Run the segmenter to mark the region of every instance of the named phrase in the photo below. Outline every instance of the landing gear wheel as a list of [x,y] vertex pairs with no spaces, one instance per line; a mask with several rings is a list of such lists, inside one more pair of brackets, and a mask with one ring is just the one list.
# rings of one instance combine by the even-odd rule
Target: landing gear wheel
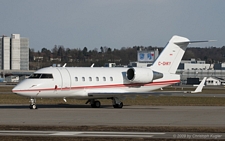
[[122,108],[123,106],[123,102],[121,102],[118,104],[113,105],[114,108]]
[[100,108],[101,106],[101,105],[100,101],[94,101],[91,105],[92,108]]
[[29,108],[32,109],[37,109],[37,107],[35,103],[36,103],[36,99],[32,98],[30,100],[30,104]]
[[37,109],[37,106],[35,105],[30,105],[29,108],[32,109]]
[[37,106],[35,105],[32,106],[33,109],[37,109]]

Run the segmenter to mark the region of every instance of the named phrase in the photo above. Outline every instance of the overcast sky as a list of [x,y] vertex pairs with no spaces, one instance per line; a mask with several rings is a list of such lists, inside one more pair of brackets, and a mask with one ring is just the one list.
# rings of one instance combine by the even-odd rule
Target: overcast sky
[[27,37],[30,41],[30,48],[32,48],[36,51],[41,50],[43,47],[51,49],[56,45],[64,45],[65,48],[82,48],[86,47],[90,50],[104,46],[120,49],[122,47],[132,47],[136,45],[163,47],[173,35],[178,35],[186,37],[192,40],[204,40],[215,39],[217,42],[204,43],[191,46],[198,46],[202,47],[209,46],[213,46],[220,47],[225,46],[225,0],[139,0],[2,0],[0,4],[0,35],[4,35],[11,36],[12,33],[16,33],[21,34],[21,37]]

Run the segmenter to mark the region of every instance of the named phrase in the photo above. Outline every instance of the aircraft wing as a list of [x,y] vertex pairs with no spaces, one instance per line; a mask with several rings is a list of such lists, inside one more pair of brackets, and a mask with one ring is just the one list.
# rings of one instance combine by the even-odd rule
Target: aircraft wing
[[184,92],[180,91],[152,91],[150,92],[124,92],[119,93],[117,92],[104,92],[98,93],[100,92],[96,93],[88,93],[89,98],[90,97],[97,98],[104,98],[108,97],[106,98],[117,97],[126,97],[141,96],[139,95],[146,96],[156,96],[167,95],[171,95],[175,93],[177,94],[179,93],[181,94],[186,92],[182,91]]
[[103,92],[99,93],[101,92],[88,93],[89,98],[90,97],[97,98],[103,98],[120,97],[126,97],[143,96],[173,96],[171,95],[180,96],[178,95],[183,96],[182,94],[192,93],[192,91],[189,92],[185,91],[153,91],[149,92],[120,92],[122,93],[114,92]]
[[100,98],[104,98],[108,97],[106,98],[115,97],[130,97],[143,95],[144,96],[161,96],[166,95],[171,96],[169,95],[174,95],[178,96],[187,93],[197,93],[202,92],[203,87],[205,86],[204,84],[206,80],[206,78],[205,76],[199,85],[194,85],[198,87],[194,90],[196,91],[158,91],[142,92],[120,92],[122,93],[114,92],[92,92],[88,93],[89,98],[90,97],[97,98],[95,97]]

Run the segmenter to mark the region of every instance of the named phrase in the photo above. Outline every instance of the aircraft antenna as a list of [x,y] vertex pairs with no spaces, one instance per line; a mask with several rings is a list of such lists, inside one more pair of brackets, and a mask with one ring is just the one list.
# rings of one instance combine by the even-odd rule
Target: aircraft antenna
[[67,63],[66,63],[61,67],[66,67]]

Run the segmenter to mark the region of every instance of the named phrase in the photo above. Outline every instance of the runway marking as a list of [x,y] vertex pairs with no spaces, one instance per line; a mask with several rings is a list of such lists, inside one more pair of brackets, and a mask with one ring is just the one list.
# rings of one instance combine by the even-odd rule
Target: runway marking
[[85,132],[77,131],[41,131],[0,131],[0,135],[11,136],[19,135],[20,136],[63,136],[80,137],[118,137],[131,138],[129,137],[136,138],[151,138],[155,136],[153,135],[163,135],[166,133],[148,132],[97,132],[83,131]]
[[62,136],[80,136],[97,137],[145,137],[145,138],[149,137],[153,137],[153,135],[163,135],[166,133],[162,133],[140,132],[92,132],[88,131],[86,132],[59,132],[51,134],[51,135]]
[[62,136],[71,137],[107,137],[111,138],[115,137],[126,138],[155,138],[174,139],[225,139],[225,133],[207,133],[201,132],[203,133],[197,132],[110,132],[82,131],[20,131],[4,130],[0,130],[0,136],[44,136],[51,137],[55,136],[56,137]]
[[48,134],[51,135],[64,136],[72,136],[84,133],[82,132],[56,132],[58,133]]

